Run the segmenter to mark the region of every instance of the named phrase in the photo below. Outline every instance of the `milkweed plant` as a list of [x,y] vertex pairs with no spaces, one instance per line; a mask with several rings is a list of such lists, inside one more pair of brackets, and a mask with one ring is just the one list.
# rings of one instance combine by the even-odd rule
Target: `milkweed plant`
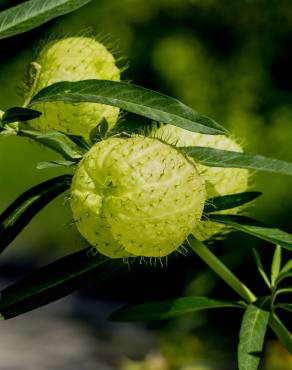
[[[268,226],[241,214],[247,203],[254,201],[261,193],[249,190],[250,171],[264,171],[276,174],[292,176],[292,163],[262,156],[245,153],[238,140],[214,120],[204,116],[174,98],[121,80],[121,70],[111,52],[91,35],[66,37],[47,41],[29,67],[29,76],[21,107],[13,107],[1,112],[0,135],[4,141],[6,136],[15,135],[35,141],[56,151],[62,159],[39,164],[39,168],[58,166],[73,169],[74,174],[62,175],[38,184],[21,195],[0,215],[0,250],[4,250],[40,210],[62,193],[68,192],[75,226],[90,246],[43,267],[1,291],[0,310],[2,320],[11,318],[56,300],[94,281],[105,272],[114,273],[119,265],[136,261],[153,261],[164,264],[171,253],[194,253],[208,265],[238,296],[237,302],[195,296],[124,307],[113,313],[109,319],[120,321],[139,321],[164,320],[202,310],[229,307],[242,312],[238,349],[238,365],[240,370],[253,370],[259,367],[266,331],[269,326],[283,345],[292,353],[292,335],[278,316],[278,310],[291,311],[291,304],[281,298],[292,293],[292,287],[286,284],[292,274],[292,260],[282,264],[282,249],[292,250],[292,235],[279,229]],[[264,240],[274,251],[270,275],[265,272],[259,252],[255,255],[258,270],[267,285],[267,296],[259,297],[238,278],[209,248],[205,242],[225,235],[232,230],[238,230]],[[50,1],[30,0],[0,13],[0,38],[7,38],[29,30],[55,17],[72,11],[86,4],[89,0]],[[135,120],[128,123],[126,112],[134,113]]]

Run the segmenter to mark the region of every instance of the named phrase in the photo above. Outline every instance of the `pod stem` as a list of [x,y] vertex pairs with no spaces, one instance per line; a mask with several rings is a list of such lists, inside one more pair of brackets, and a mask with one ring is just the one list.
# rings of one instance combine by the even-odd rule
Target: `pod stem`
[[236,276],[201,242],[196,239],[193,235],[190,235],[187,240],[189,245],[194,252],[215,272],[235,291],[248,303],[253,303],[256,299],[256,297]]

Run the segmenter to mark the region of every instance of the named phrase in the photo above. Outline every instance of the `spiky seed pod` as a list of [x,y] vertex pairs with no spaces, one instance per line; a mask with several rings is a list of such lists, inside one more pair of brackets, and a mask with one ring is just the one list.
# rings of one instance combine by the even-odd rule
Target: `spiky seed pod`
[[112,258],[119,258],[131,256],[162,257],[167,255],[179,248],[185,239],[200,220],[204,206],[205,196],[205,188],[202,180],[194,164],[176,149],[158,140],[139,136],[128,138],[111,138],[97,143],[88,151],[80,163],[74,176],[71,189],[71,206],[75,222],[81,234],[101,253]]
[[[116,81],[120,81],[120,69],[116,66],[114,57],[103,45],[92,38],[88,37],[69,37],[60,40],[49,42],[40,52],[36,60],[32,64],[32,68],[37,68],[29,84],[25,98],[26,101],[42,89],[54,83],[62,81],[76,81],[90,79],[103,79]],[[99,124],[103,118],[107,120],[110,129],[116,124],[119,114],[119,108],[106,105],[94,103],[82,103],[48,102],[33,107],[43,113],[38,119],[34,119],[30,123],[32,127],[43,132],[51,130],[56,130],[66,133],[88,137],[91,130]]]
[[[155,137],[178,147],[189,146],[199,146],[231,151],[242,152],[241,146],[229,137],[222,135],[207,135],[191,132],[172,125],[153,125],[151,130],[148,132],[148,136]],[[199,171],[205,182],[206,192],[206,198],[209,199],[214,197],[232,194],[246,191],[248,187],[249,171],[245,169],[233,168],[211,167],[196,164]],[[206,240],[216,235],[226,231],[226,228],[220,224],[208,221],[202,221],[197,224],[192,233],[200,240]],[[236,214],[241,208],[233,208],[232,210],[217,212],[222,213]]]

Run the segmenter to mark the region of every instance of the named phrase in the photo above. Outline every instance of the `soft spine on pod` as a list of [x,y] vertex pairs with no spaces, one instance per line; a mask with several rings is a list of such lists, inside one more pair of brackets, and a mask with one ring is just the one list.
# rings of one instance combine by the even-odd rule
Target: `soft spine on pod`
[[[70,37],[58,40],[52,41],[43,47],[36,59],[31,65],[31,79],[25,97],[25,102],[29,101],[29,99],[42,89],[57,82],[64,81],[76,81],[90,79],[98,79],[120,81],[120,69],[116,66],[114,56],[100,43],[92,37],[79,37]],[[119,117],[119,108],[95,103],[82,103],[48,102],[33,107],[43,113],[39,118],[30,121],[30,125],[35,129],[44,132],[55,130],[70,134],[82,136],[88,138],[90,131],[98,125],[103,119],[107,120],[109,128],[114,127]]]
[[[163,125],[153,124],[146,134],[150,137],[156,137],[167,143],[180,147],[189,146],[199,146],[231,151],[242,152],[241,146],[229,137],[222,135],[206,135],[189,131],[169,124]],[[227,195],[246,191],[248,187],[249,171],[245,169],[233,168],[212,167],[206,166],[196,163],[198,169],[205,182],[206,190],[206,196],[207,200],[214,197]],[[196,238],[203,241],[226,232],[227,230],[223,225],[206,220],[201,220],[192,231]],[[230,210],[217,212],[222,213],[235,214],[239,212],[240,208],[238,207]]]
[[163,257],[178,249],[201,218],[205,200],[205,189],[204,184],[194,164],[190,161],[177,149],[158,140],[139,136],[128,138],[111,138],[97,143],[88,151],[78,166],[71,187],[71,206],[76,225],[81,234],[101,253],[112,258],[122,258],[132,256]]

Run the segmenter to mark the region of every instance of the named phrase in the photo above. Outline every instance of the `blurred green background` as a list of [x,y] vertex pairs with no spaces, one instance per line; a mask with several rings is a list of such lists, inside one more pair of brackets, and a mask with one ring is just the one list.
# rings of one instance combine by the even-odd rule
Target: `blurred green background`
[[[247,151],[292,161],[292,76],[291,72],[292,54],[291,50],[292,34],[292,5],[290,0],[272,1],[230,1],[224,2],[212,0],[96,0],[76,12],[53,21],[33,31],[2,41],[0,72],[1,85],[0,100],[2,109],[22,103],[21,91],[28,63],[32,61],[39,44],[47,37],[67,34],[73,35],[89,27],[102,39],[107,38],[107,44],[128,60],[129,66],[122,76],[144,86],[155,89],[173,96],[218,121],[232,131],[244,145]],[[36,171],[35,166],[39,161],[55,158],[55,154],[24,139],[2,138],[0,149],[0,193],[0,209],[4,208],[19,194],[30,186],[55,174],[52,170]],[[37,251],[41,244],[62,245],[66,249],[78,248],[82,243],[74,231],[74,227],[69,226],[71,216],[67,206],[60,201],[44,210],[15,243],[18,249],[23,241]],[[291,178],[266,174],[253,176],[252,187],[264,192],[264,196],[258,201],[252,212],[266,222],[278,225],[292,232],[289,210],[292,203]],[[1,1],[2,9],[21,1]]]
[[[178,98],[198,111],[213,118],[226,127],[243,143],[246,151],[292,161],[292,0],[245,0],[231,1],[209,0],[93,0],[90,4],[71,14],[52,21],[37,29],[1,42],[0,55],[0,109],[22,104],[22,90],[27,65],[32,61],[39,44],[49,36],[74,35],[90,27],[102,40],[106,39],[109,46],[118,51],[117,55],[125,57],[129,65],[122,78]],[[86,245],[71,224],[72,218],[68,204],[61,197],[39,214],[5,253],[3,259],[20,258],[33,260],[40,264],[58,256]],[[27,188],[64,171],[60,170],[36,170],[36,164],[41,161],[55,159],[56,154],[22,138],[0,138],[0,211],[4,208]],[[271,225],[277,226],[291,233],[292,178],[267,174],[253,174],[251,187],[264,193],[250,211],[252,215]],[[246,269],[255,270],[250,254],[243,264],[240,257],[235,251],[229,259],[243,276]],[[242,238],[240,243],[234,235],[226,242],[226,246],[242,248],[259,245],[253,238]],[[205,294],[214,275],[208,280],[197,280],[193,292]],[[0,10],[21,2],[9,0],[0,2]],[[176,294],[178,289],[164,293],[165,297]],[[271,253],[268,247],[265,258],[269,261]],[[279,364],[268,370],[282,370]],[[252,273],[247,279],[254,282]],[[219,284],[219,290],[226,288]],[[219,243],[222,250],[227,249]]]

